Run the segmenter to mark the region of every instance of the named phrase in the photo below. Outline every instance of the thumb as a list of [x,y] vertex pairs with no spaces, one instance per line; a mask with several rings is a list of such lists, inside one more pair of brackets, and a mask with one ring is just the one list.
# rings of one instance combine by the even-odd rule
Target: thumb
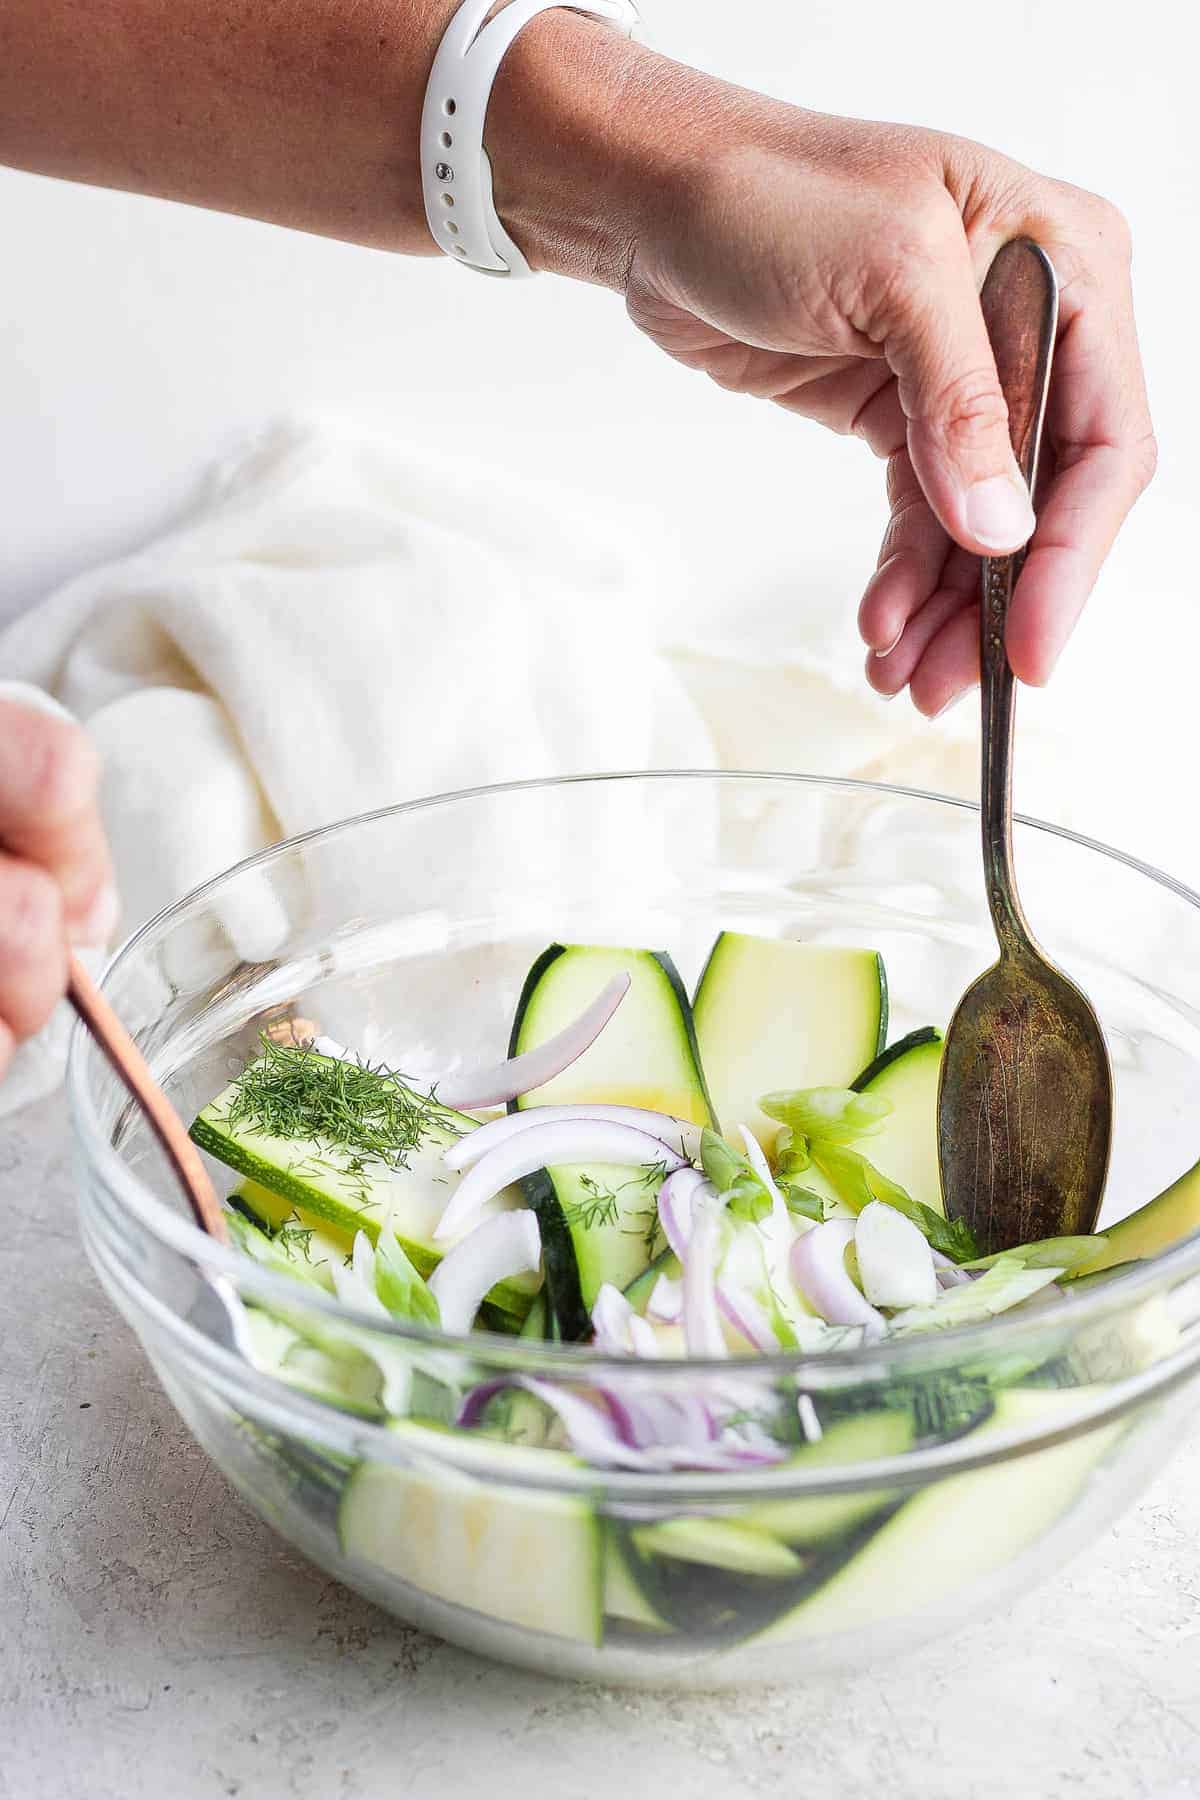
[[1027,487],[1011,448],[1008,415],[982,313],[966,238],[955,208],[954,229],[934,257],[923,258],[908,288],[897,295],[897,318],[885,341],[885,354],[897,377],[899,397],[907,420],[908,450],[915,474],[937,518],[957,543],[978,555],[1011,553],[1027,543],[1036,520]]

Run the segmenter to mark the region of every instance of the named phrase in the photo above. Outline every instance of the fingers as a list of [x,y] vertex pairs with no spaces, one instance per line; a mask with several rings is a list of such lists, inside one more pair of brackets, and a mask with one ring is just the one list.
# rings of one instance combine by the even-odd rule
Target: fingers
[[878,566],[864,594],[859,611],[859,630],[866,644],[879,655],[885,655],[896,645],[909,620],[918,612],[938,585],[950,545],[949,539],[928,504],[906,450],[901,450],[888,461],[887,488],[891,514],[881,547]]
[[60,889],[50,874],[32,864],[0,853],[0,1016],[6,1041],[32,1035],[44,1025],[65,988],[67,964],[63,901]]
[[98,767],[95,755],[82,732],[72,724],[11,702],[0,702],[0,1078],[18,1041],[42,1029],[67,985],[68,942],[103,942],[116,923],[117,906],[110,861],[97,810]]
[[104,943],[116,924],[117,906],[110,859],[97,808],[98,761],[84,733],[75,725],[11,702],[0,702],[0,846],[12,856],[27,861],[53,879],[61,895],[64,928],[75,942]]
[[1114,274],[1107,292],[1083,281],[1067,290],[1068,306],[1074,303],[1056,353],[1050,405],[1049,429],[1054,453],[1054,474],[1041,497],[1038,525],[1014,594],[1006,633],[1010,660],[1019,679],[1037,686],[1047,681],[1088,597],[1123,521],[1154,473],[1155,450],[1132,317],[1132,303],[1124,274]]
[[[912,616],[893,649],[885,655],[867,657],[867,679],[877,692],[890,699],[909,685],[915,705],[932,717],[978,679],[979,561],[956,546],[947,557],[934,592]],[[947,645],[954,651],[948,658]]]
[[1030,685],[1043,685],[1049,678],[1081,614],[1120,525],[1133,501],[1117,452],[1097,446],[1072,467],[1060,473],[1049,492],[1011,603],[1006,638],[1010,662],[1017,677]]
[[980,680],[980,633],[978,603],[973,599],[958,607],[931,639],[909,684],[912,698],[918,710],[930,718],[937,717]]
[[977,554],[1013,552],[1027,542],[1034,529],[1033,509],[1010,445],[1007,412],[978,297],[969,248],[958,209],[946,194],[940,214],[931,212],[922,229],[921,249],[912,253],[890,285],[884,351],[897,377],[899,398],[908,422],[908,448],[913,467],[938,521],[956,542]]

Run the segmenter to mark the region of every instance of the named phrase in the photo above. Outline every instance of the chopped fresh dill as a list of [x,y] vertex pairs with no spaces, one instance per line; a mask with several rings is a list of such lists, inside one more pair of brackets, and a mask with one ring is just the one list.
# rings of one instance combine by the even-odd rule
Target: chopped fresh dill
[[365,1178],[370,1163],[401,1171],[432,1129],[455,1134],[454,1117],[433,1098],[412,1091],[398,1073],[381,1066],[323,1057],[307,1045],[280,1044],[263,1035],[261,1056],[244,1071],[231,1094],[224,1121],[230,1130],[248,1130],[283,1139],[312,1140],[334,1153],[337,1162],[310,1154],[308,1166],[355,1178]]
[[568,1224],[579,1225],[584,1229],[596,1229],[617,1224],[622,1217],[639,1223],[621,1224],[622,1232],[644,1235],[648,1251],[655,1242],[659,1229],[656,1203],[632,1210],[622,1196],[658,1190],[666,1173],[665,1163],[644,1166],[637,1175],[613,1188],[604,1187],[588,1174],[580,1175],[579,1183],[585,1198],[565,1204],[563,1211]]
[[311,1240],[314,1234],[313,1228],[301,1225],[298,1221],[284,1221],[275,1234],[275,1240],[289,1256],[294,1257],[298,1254],[306,1262],[312,1263]]
[[659,1249],[661,1238],[661,1227],[656,1202],[652,1201],[648,1206],[638,1209],[629,1215],[630,1219],[638,1222],[626,1228],[627,1232],[640,1234],[647,1259],[651,1261]]
[[635,1209],[626,1208],[631,1224],[624,1229],[641,1235],[646,1256],[651,1260],[659,1249],[662,1235],[657,1203],[657,1194],[668,1174],[665,1162],[644,1166],[640,1175],[619,1191],[634,1188],[650,1195],[648,1204]]
[[585,1174],[578,1179],[585,1198],[567,1203],[562,1209],[568,1224],[581,1226],[585,1230],[599,1229],[613,1224],[616,1220],[619,1208],[618,1191],[604,1188],[591,1177]]

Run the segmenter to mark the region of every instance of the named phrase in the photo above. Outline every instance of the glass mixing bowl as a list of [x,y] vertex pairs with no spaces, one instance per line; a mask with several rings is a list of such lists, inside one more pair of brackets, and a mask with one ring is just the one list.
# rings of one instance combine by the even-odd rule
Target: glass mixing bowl
[[[1060,1566],[1147,1485],[1179,1436],[1200,1366],[1200,1237],[1126,1273],[995,1323],[822,1357],[637,1364],[499,1335],[458,1339],[356,1319],[367,1364],[388,1370],[395,1420],[366,1399],[356,1413],[253,1367],[210,1335],[212,1278],[231,1281],[249,1306],[283,1307],[313,1337],[348,1318],[330,1301],[217,1247],[194,1227],[145,1127],[94,1046],[77,1036],[68,1080],[80,1158],[83,1232],[93,1264],[189,1427],[245,1500],[319,1565],[401,1617],[478,1651],[552,1673],[657,1686],[791,1680],[829,1674],[948,1631]],[[426,1081],[502,1053],[519,987],[534,955],[555,939],[667,948],[690,983],[719,927],[878,947],[887,962],[893,1037],[921,1023],[945,1024],[962,989],[994,954],[980,891],[976,810],[944,799],[882,787],[777,775],[654,774],[525,784],[442,797],[362,817],[281,845],[215,880],[140,931],[108,970],[105,988],[186,1119],[242,1068],[271,1021],[299,1015],[361,1052]],[[1049,951],[1085,986],[1107,1026],[1119,1106],[1107,1218],[1120,1216],[1164,1188],[1200,1154],[1200,900],[1118,853],[1026,821],[1015,844],[1027,909]],[[596,1469],[541,1441],[543,1409],[508,1407],[504,1436],[453,1425],[455,1398],[475,1384],[517,1372],[585,1395],[596,1381],[622,1405],[696,1403],[794,1419],[805,1394],[824,1435],[780,1464],[717,1471]]]

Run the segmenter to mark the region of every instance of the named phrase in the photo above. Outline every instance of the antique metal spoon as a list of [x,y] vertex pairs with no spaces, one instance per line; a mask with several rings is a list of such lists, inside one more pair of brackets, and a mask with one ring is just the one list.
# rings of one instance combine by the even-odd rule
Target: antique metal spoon
[[[1016,688],[1005,645],[1006,618],[1024,553],[983,562],[981,621],[983,868],[1000,959],[969,988],[954,1014],[945,1042],[938,1106],[938,1149],[947,1213],[967,1218],[986,1252],[1045,1237],[1093,1231],[1108,1170],[1112,1117],[1112,1074],[1097,1015],[1079,988],[1051,964],[1033,938],[1018,898],[1013,865],[1011,780]],[[982,289],[982,305],[1009,411],[1012,448],[1033,493],[1057,322],[1057,282],[1050,261],[1036,243],[1015,239],[998,252]]]
[[[220,1244],[230,1242],[224,1212],[199,1154],[177,1112],[155,1080],[141,1052],[103,994],[77,958],[70,959],[67,998],[145,1117],[180,1181],[197,1224]],[[214,1339],[248,1356],[251,1350],[241,1301],[232,1283],[223,1276],[204,1277],[188,1320]]]

